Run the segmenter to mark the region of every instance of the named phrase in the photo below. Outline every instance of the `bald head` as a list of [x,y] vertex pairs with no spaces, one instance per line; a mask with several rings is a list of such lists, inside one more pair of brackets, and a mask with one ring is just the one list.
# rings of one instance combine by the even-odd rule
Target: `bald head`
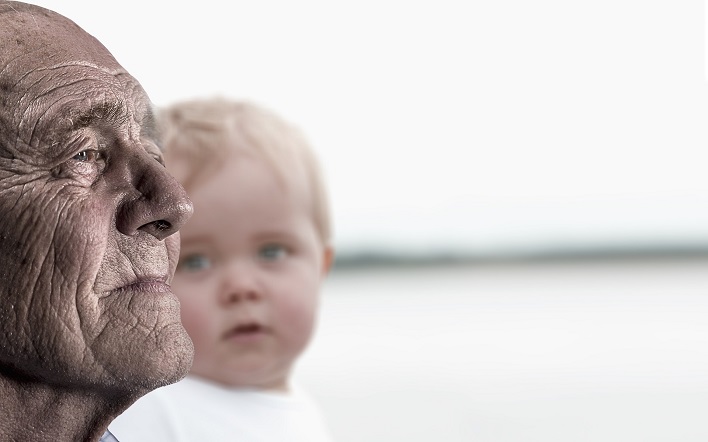
[[0,0],[0,59],[5,62],[14,59],[18,55],[33,55],[37,58],[52,58],[57,55],[56,50],[62,48],[68,40],[72,42],[71,46],[78,59],[86,60],[93,59],[104,62],[112,58],[104,46],[69,19],[57,13],[35,5],[11,1]]

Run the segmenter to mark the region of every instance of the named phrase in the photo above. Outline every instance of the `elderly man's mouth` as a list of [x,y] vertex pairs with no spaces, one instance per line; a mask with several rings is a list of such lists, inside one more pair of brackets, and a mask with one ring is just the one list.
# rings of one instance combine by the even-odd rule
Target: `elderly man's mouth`
[[116,289],[115,291],[122,292],[158,293],[171,293],[171,289],[170,285],[166,283],[167,277],[149,277],[147,278],[140,278],[131,283],[127,284]]

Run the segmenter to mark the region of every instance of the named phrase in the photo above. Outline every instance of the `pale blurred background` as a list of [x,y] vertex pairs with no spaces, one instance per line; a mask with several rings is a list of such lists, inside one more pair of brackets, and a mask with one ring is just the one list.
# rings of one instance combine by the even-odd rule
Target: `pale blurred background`
[[330,186],[339,260],[325,287],[319,333],[299,366],[298,376],[320,402],[338,442],[431,441],[708,441],[708,126],[706,7],[702,1],[450,1],[361,0],[356,2],[315,1],[181,2],[124,0],[120,2],[50,0],[33,2],[65,14],[102,41],[160,105],[191,97],[219,95],[252,100],[275,110],[304,130],[320,156]]

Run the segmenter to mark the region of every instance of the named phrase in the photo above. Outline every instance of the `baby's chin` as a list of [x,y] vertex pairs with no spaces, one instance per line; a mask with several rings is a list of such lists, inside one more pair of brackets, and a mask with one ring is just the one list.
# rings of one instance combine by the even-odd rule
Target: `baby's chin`
[[223,387],[233,389],[250,389],[264,391],[270,391],[283,393],[290,391],[289,375],[285,374],[274,374],[258,372],[241,372],[237,373],[231,372],[224,374],[201,370],[193,368],[189,373],[190,377],[195,377],[211,383],[217,384]]

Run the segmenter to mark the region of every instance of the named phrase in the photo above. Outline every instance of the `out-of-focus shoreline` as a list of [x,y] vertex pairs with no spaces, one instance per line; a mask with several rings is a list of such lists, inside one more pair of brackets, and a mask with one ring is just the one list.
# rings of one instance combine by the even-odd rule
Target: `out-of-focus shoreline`
[[694,246],[657,246],[578,248],[550,248],[542,250],[506,252],[496,254],[452,251],[439,251],[412,253],[408,252],[373,250],[347,251],[338,253],[333,268],[335,272],[345,271],[368,270],[375,268],[420,268],[462,266],[551,264],[605,262],[621,262],[632,261],[639,262],[708,260],[708,246],[702,244]]

